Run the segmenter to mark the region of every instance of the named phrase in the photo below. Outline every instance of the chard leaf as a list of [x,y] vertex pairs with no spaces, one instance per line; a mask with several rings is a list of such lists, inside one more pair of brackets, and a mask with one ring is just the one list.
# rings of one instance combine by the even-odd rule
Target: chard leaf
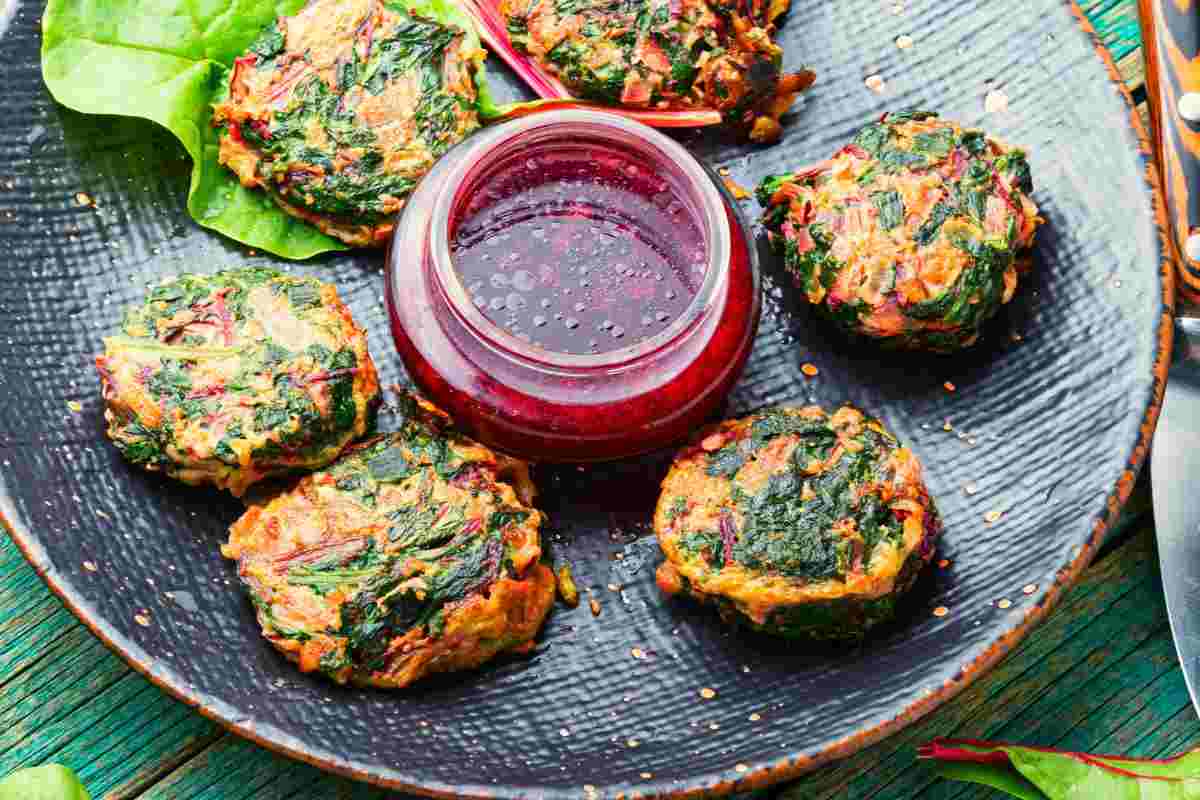
[[0,781],[0,800],[91,800],[91,796],[72,770],[60,764],[47,764],[41,766],[17,770]]
[[[347,246],[282,211],[265,192],[243,188],[232,172],[218,163],[218,130],[212,126],[212,105],[225,90],[227,71],[235,59],[252,46],[261,53],[278,45],[269,35],[278,16],[297,13],[305,0],[231,0],[225,3],[199,4],[181,0],[49,0],[42,23],[43,40],[41,56],[43,77],[56,102],[81,113],[117,115],[148,119],[168,129],[182,143],[193,163],[187,206],[195,222],[244,244],[290,259],[305,259],[325,252],[345,250]],[[467,48],[479,46],[470,18],[450,0],[409,0],[401,4],[416,13],[464,28]],[[488,96],[480,85],[481,107]]]
[[990,785],[1023,800],[1082,800],[1093,798],[1112,800],[1189,800],[1200,796],[1200,748],[1169,759],[1133,759],[971,740],[947,740],[939,739],[920,748],[919,757],[939,761],[939,770],[951,765],[945,776]]

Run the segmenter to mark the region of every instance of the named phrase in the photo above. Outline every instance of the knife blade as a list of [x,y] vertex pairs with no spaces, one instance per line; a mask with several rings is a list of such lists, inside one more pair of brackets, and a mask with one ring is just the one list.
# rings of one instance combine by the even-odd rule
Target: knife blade
[[1193,705],[1200,710],[1197,691],[1200,686],[1200,319],[1176,319],[1174,346],[1168,386],[1151,453],[1152,498],[1162,578],[1172,633]]

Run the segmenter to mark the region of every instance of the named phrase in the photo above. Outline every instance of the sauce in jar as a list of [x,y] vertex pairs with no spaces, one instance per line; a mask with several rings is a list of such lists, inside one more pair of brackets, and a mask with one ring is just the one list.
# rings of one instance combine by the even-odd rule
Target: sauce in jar
[[603,111],[568,110],[537,113],[480,132],[436,164],[408,201],[389,250],[387,299],[396,346],[415,384],[469,433],[489,445],[536,461],[587,461],[618,458],[665,446],[685,437],[713,413],[744,367],[758,321],[760,306],[758,265],[738,212],[718,181],[675,141],[645,126]]
[[489,178],[489,190],[472,201],[452,232],[451,258],[476,307],[492,322],[524,340],[550,351],[579,354],[608,352],[638,343],[671,325],[690,305],[703,279],[707,262],[703,234],[690,214],[658,176],[635,163],[626,152],[601,145],[586,147],[567,145],[509,162]]

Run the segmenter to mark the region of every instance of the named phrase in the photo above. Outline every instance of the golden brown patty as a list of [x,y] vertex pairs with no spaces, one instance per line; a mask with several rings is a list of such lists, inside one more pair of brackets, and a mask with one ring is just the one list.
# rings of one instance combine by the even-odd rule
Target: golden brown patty
[[237,560],[239,574],[251,596],[265,637],[305,672],[319,671],[337,682],[402,688],[428,674],[476,667],[501,652],[529,650],[554,598],[554,574],[542,564],[539,531],[544,515],[530,506],[534,490],[525,465],[454,433],[442,415],[407,398],[402,403],[402,429],[355,446],[337,462],[262,505],[252,506],[231,528],[224,555]]
[[977,339],[981,326],[1012,298],[1041,218],[1030,197],[1033,182],[1024,152],[924,111],[889,114],[863,129],[850,144],[819,168],[766,179],[757,190],[765,210],[763,220],[796,282],[808,299],[847,331],[901,347],[948,351],[971,345]]
[[657,572],[658,586],[668,594],[685,593],[716,604],[724,617],[776,635],[850,639],[892,616],[897,599],[911,586],[921,568],[931,559],[941,523],[922,479],[919,461],[876,421],[847,405],[829,415],[817,406],[778,408],[716,425],[678,455],[663,485],[653,524],[667,559]]
[[393,228],[392,218],[414,186],[442,153],[478,127],[474,75],[484,54],[478,47],[465,45],[463,30],[407,12],[401,4],[366,0],[314,0],[293,17],[281,17],[266,29],[229,72],[228,98],[215,106],[214,123],[221,127],[219,160],[235,172],[244,186],[265,188],[285,211],[354,246],[383,245]]
[[203,275],[180,275],[153,289],[143,305],[128,310],[119,333],[105,339],[105,352],[95,360],[101,378],[109,436],[129,461],[192,484],[212,484],[240,496],[250,485],[266,478],[319,467],[332,462],[346,445],[373,427],[380,396],[376,371],[369,354],[365,332],[357,326],[332,285],[259,267]]
[[778,118],[789,109],[798,93],[813,82],[812,72],[782,73],[782,51],[772,40],[775,19],[788,8],[788,1],[730,0],[500,0],[513,46],[534,58],[581,98],[632,107],[677,110],[703,108],[719,110],[727,121],[748,128],[753,139],[767,142],[779,136]]

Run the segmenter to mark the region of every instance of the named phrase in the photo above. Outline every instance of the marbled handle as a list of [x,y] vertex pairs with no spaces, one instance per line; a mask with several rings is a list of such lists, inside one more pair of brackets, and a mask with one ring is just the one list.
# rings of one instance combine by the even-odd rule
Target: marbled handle
[[1177,287],[1180,299],[1193,304],[1200,303],[1200,0],[1138,0],[1143,36],[1143,51],[1146,67],[1145,81],[1153,131],[1153,142],[1163,176],[1166,207],[1178,271]]

